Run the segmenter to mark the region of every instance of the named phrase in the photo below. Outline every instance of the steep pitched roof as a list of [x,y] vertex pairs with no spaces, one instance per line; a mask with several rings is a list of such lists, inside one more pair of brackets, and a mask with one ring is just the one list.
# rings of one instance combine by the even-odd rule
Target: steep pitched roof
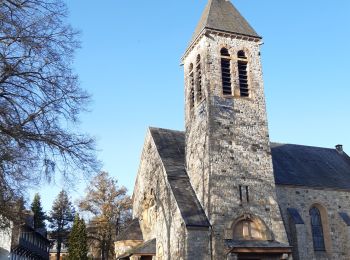
[[[284,185],[301,186],[315,188],[328,188],[350,190],[350,157],[344,153],[340,153],[334,149],[306,146],[300,145],[271,143],[272,157],[275,181],[276,185]],[[196,226],[209,227],[210,224],[200,203],[191,185],[185,166],[185,132],[156,128],[149,128],[166,171],[167,177],[173,193],[185,222],[187,226]]]
[[192,38],[191,43],[197,38],[204,28],[212,29],[220,31],[232,33],[259,38],[261,38],[245,19],[233,5],[229,0],[209,0],[208,3],[196,28]]
[[135,255],[155,255],[156,253],[156,239],[152,239],[133,249],[132,250],[132,254]]
[[124,254],[120,256],[117,257],[117,259],[130,259],[130,256],[152,256],[156,255],[156,239],[152,239],[136,247],[129,250]]
[[126,229],[119,234],[116,239],[116,241],[133,240],[138,240],[142,241],[143,239],[143,237],[138,218],[134,218],[136,219],[133,219]]
[[209,227],[210,224],[200,203],[191,185],[185,166],[185,136],[184,132],[170,130],[157,128],[149,128],[165,169],[170,186],[182,216],[187,227]]
[[303,186],[319,188],[330,188],[350,190],[350,158],[344,153],[340,153],[335,149],[324,148],[289,144],[282,144],[272,143],[271,146],[275,181],[277,185],[288,185]]

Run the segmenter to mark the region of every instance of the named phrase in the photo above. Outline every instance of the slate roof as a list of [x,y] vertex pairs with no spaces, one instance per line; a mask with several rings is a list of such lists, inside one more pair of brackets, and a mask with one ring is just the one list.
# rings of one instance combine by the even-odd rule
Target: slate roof
[[142,232],[139,223],[139,219],[137,218],[135,219],[133,219],[126,229],[117,236],[116,241],[133,240],[138,240],[142,241],[143,239]]
[[339,214],[347,226],[350,226],[350,219],[349,215],[345,212],[339,212]]
[[291,217],[295,225],[296,224],[304,224],[304,222],[297,209],[295,208],[287,208],[287,210]]
[[[278,185],[285,185],[300,186],[318,188],[326,188],[350,190],[350,157],[344,153],[340,153],[335,149],[299,145],[271,143],[271,148],[274,172],[275,182]],[[185,167],[185,132],[164,129],[152,128],[150,130],[167,173],[168,179],[185,221],[189,225],[209,226],[209,223],[192,187],[189,180]]]
[[282,144],[272,143],[271,146],[275,181],[277,185],[284,185],[303,186],[319,188],[330,188],[350,190],[350,158],[344,153],[340,153],[335,149],[324,148],[289,144]]
[[149,128],[165,169],[170,186],[182,216],[187,227],[209,227],[210,224],[200,203],[191,185],[185,166],[185,136],[184,132],[170,130],[157,128]]
[[131,253],[134,255],[155,255],[156,253],[156,239],[152,239],[133,249]]
[[204,28],[213,29],[219,31],[232,33],[259,38],[261,38],[245,19],[233,5],[229,0],[209,0],[207,5],[196,28],[194,33],[192,37],[191,44],[197,38]]
[[117,259],[129,259],[129,257],[133,255],[137,256],[156,255],[156,239],[152,239],[128,251],[124,254],[122,256],[118,256]]

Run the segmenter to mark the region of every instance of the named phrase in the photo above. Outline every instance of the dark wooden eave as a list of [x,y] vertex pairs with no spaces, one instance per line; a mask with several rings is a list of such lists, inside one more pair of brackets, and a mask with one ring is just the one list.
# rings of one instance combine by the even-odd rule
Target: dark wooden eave
[[276,241],[254,240],[242,240],[238,241],[234,240],[225,240],[226,247],[227,247],[230,253],[247,253],[254,254],[258,253],[271,254],[278,254],[291,253],[292,251],[292,247],[286,244]]

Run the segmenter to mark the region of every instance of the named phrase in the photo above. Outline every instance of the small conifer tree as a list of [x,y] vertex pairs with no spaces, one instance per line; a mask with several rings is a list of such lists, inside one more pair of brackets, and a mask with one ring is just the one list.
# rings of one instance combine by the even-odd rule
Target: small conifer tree
[[34,214],[34,228],[36,229],[40,228],[44,228],[46,227],[45,222],[46,216],[41,204],[41,199],[39,193],[36,193],[34,197],[33,201],[31,205],[31,209]]
[[69,233],[71,229],[75,214],[75,210],[72,204],[69,199],[68,195],[66,191],[62,190],[58,195],[54,202],[48,219],[50,223],[49,226],[52,231],[52,237],[56,240],[57,244],[57,249],[56,260],[60,260],[60,258],[62,243],[65,243]]
[[68,259],[73,260],[86,260],[88,259],[87,255],[88,251],[87,242],[87,235],[85,223],[83,219],[80,219],[78,213],[75,217],[72,229],[70,233],[69,239],[68,250]]

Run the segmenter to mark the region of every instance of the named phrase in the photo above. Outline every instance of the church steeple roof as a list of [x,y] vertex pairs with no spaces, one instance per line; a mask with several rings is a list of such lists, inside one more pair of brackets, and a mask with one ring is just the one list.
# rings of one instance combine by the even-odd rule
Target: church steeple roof
[[192,38],[191,43],[192,44],[202,31],[204,28],[231,33],[259,38],[261,38],[245,19],[233,5],[229,0],[209,0],[207,5],[197,26],[194,33]]

